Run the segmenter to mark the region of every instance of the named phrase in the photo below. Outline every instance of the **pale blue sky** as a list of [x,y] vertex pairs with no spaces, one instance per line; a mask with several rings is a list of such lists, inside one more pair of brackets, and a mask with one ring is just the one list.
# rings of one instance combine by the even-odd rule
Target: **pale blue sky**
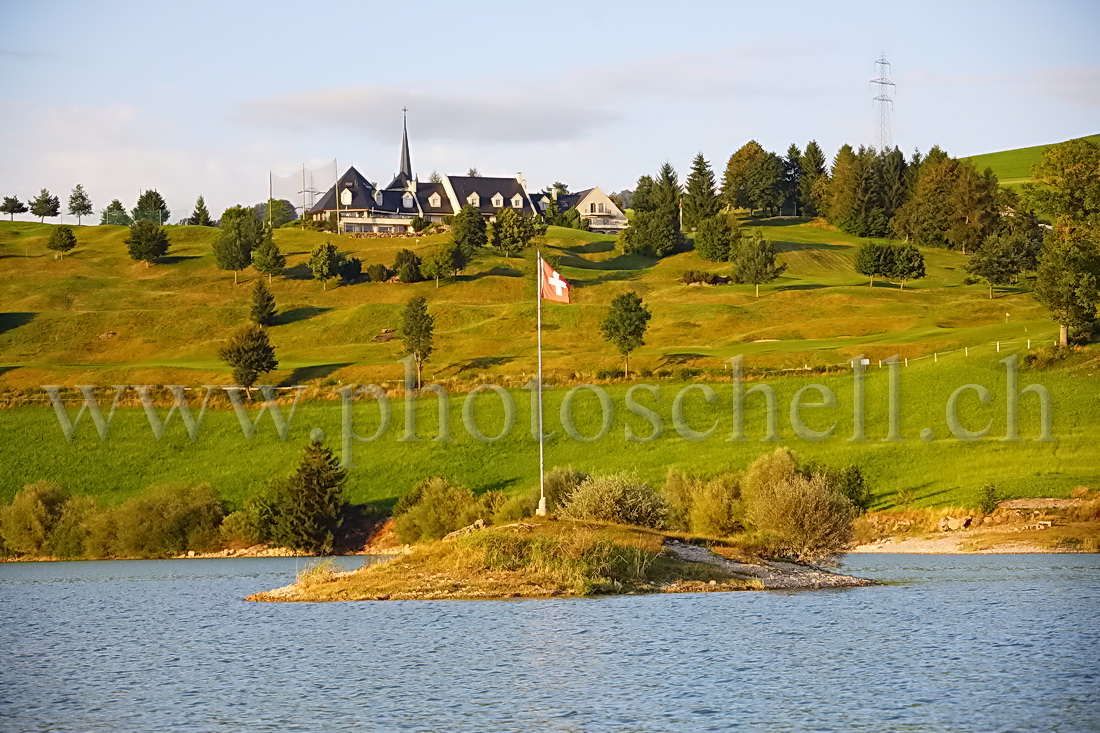
[[225,206],[265,199],[268,169],[289,173],[302,164],[338,159],[341,170],[353,163],[370,179],[388,182],[398,163],[402,104],[407,104],[414,170],[425,180],[432,170],[461,174],[474,165],[485,175],[524,173],[533,189],[559,179],[573,186],[620,190],[669,159],[684,176],[694,153],[701,150],[720,173],[730,153],[752,137],[775,152],[816,138],[830,158],[842,142],[874,144],[875,119],[868,84],[881,51],[891,60],[897,89],[893,117],[893,141],[907,151],[939,144],[956,156],[1055,141],[1100,132],[1100,2],[923,2],[906,9],[887,2],[462,3],[458,2],[186,3],[66,2],[5,3],[0,38],[0,195],[29,196],[45,186],[65,199],[74,183],[84,183],[99,210],[113,197],[132,207],[140,188],[156,187],[167,197],[174,219],[187,215],[201,192],[216,216]]

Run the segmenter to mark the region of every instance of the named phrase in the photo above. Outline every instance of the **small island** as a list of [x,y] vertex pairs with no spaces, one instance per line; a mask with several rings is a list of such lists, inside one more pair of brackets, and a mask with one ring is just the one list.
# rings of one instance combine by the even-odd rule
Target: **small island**
[[874,581],[825,571],[814,566],[759,558],[732,544],[716,541],[702,542],[684,534],[631,526],[588,521],[535,518],[494,527],[479,522],[432,543],[415,546],[402,554],[349,572],[341,572],[330,562],[322,561],[299,574],[296,584],[251,595],[246,600],[268,602],[294,602],[386,600],[487,600],[633,594],[853,587],[875,585]]

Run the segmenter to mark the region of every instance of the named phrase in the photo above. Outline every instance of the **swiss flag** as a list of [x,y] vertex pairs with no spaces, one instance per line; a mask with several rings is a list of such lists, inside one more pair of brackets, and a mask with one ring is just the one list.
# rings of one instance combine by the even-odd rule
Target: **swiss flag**
[[570,285],[545,261],[540,258],[541,268],[540,294],[543,299],[570,304]]

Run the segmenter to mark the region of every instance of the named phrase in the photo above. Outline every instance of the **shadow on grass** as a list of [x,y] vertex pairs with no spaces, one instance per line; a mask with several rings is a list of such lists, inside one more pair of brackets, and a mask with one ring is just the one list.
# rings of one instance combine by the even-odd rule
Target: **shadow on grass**
[[286,325],[292,323],[309,319],[323,314],[333,309],[326,307],[305,306],[305,307],[292,308],[276,315],[275,325]]
[[821,250],[825,251],[836,250],[844,250],[851,249],[849,246],[825,243],[798,243],[775,240],[772,241],[776,251],[780,253],[813,250]]
[[282,386],[291,386],[318,379],[322,379],[331,375],[340,369],[352,365],[351,361],[346,363],[337,363],[317,365],[295,368],[283,383]]
[[461,374],[469,371],[482,370],[497,366],[501,366],[514,361],[515,356],[494,356],[490,357],[478,357],[450,364],[440,371],[444,372],[453,369],[455,374]]
[[502,277],[522,277],[522,273],[519,269],[512,267],[499,265],[472,275],[464,279],[468,281],[473,281],[485,277],[493,276]]
[[708,355],[695,353],[672,353],[661,356],[660,366],[676,366],[690,364],[702,359],[708,358]]
[[313,279],[313,274],[307,264],[299,264],[298,265],[285,269],[283,273],[283,277],[290,280],[309,280]]
[[563,254],[561,264],[566,267],[589,270],[604,270],[637,271],[649,268],[656,264],[659,260],[655,258],[634,254],[623,254],[598,262],[590,261],[571,251],[567,251]]
[[562,248],[566,251],[580,255],[589,254],[598,254],[613,251],[615,247],[614,240],[602,240]]
[[479,495],[489,491],[503,491],[518,482],[518,478],[504,478],[490,483],[479,486],[475,489],[475,493]]
[[769,228],[804,225],[813,220],[808,217],[780,217],[758,218],[750,217],[741,221],[740,225],[743,227],[771,227]]
[[196,255],[166,255],[157,259],[157,264],[166,265],[170,265],[179,264],[187,261],[200,259],[200,256]]
[[8,313],[0,313],[0,334],[27,324],[33,320],[36,314],[32,312],[10,312]]
[[808,291],[813,290],[824,289],[828,286],[821,284],[802,283],[802,284],[780,285],[773,290],[778,291]]
[[618,270],[604,273],[592,278],[584,279],[575,279],[569,281],[572,288],[580,289],[594,286],[610,282],[625,282],[639,280],[642,276],[640,272],[625,270]]

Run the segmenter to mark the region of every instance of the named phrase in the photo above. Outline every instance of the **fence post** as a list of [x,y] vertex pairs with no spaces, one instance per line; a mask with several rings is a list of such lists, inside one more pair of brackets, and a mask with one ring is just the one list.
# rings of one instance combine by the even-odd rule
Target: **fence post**
[[963,355],[968,356],[968,346],[964,347],[965,354]]
[[934,352],[934,362],[938,362],[938,352]]
[[1000,341],[996,342],[996,349],[999,354],[1000,351]]
[[907,368],[908,364],[908,359],[906,356],[905,361],[905,365]]
[[1030,350],[1031,348],[1031,341],[1030,337],[1027,341],[1027,349]]

